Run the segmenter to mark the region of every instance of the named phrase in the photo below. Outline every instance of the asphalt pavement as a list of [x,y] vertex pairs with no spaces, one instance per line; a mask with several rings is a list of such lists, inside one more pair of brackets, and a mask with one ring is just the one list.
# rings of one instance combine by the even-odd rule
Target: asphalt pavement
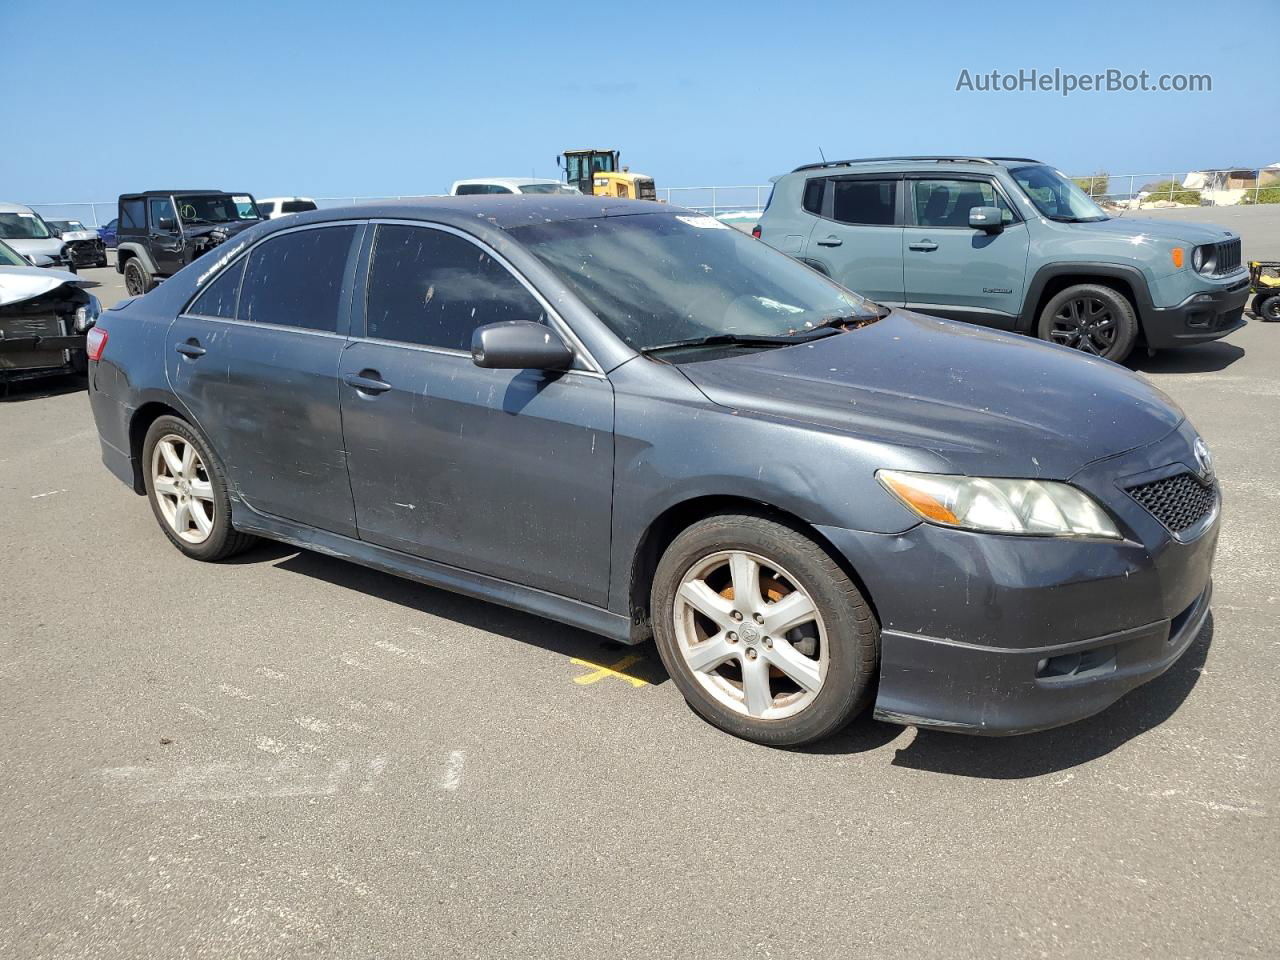
[[[187,561],[166,542],[146,503],[105,472],[82,382],[60,381],[16,389],[0,406],[0,843],[0,956],[24,958],[435,957],[1274,957],[1280,938],[1280,719],[1276,718],[1280,599],[1280,326],[1254,322],[1224,342],[1138,360],[1135,366],[1182,405],[1212,447],[1226,499],[1213,616],[1196,643],[1169,672],[1094,719],[1055,731],[1012,739],[977,739],[858,720],[845,734],[806,751],[771,750],[722,735],[687,709],[650,647],[618,648],[582,632],[295,549],[266,544],[222,566]],[[107,303],[124,295],[114,271],[90,271]],[[1271,240],[1246,238],[1246,256],[1262,256]]]

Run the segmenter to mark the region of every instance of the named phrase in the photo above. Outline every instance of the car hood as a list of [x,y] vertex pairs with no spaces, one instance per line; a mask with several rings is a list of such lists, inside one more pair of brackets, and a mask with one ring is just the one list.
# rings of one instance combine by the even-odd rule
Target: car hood
[[1186,222],[1121,217],[1102,221],[1067,224],[1074,230],[1087,230],[1104,236],[1127,239],[1146,238],[1197,245],[1221,241],[1228,238],[1237,236],[1233,231],[1210,224],[1198,224]]
[[82,285],[87,281],[74,274],[60,270],[32,267],[0,266],[0,307],[35,298],[55,289],[64,284]]
[[98,234],[94,231],[84,230],[82,231],[67,231],[62,234],[61,239],[65,242],[75,242],[98,239]]
[[61,253],[64,243],[61,239],[52,237],[43,239],[23,239],[19,238],[11,239],[5,238],[5,243],[22,255],[27,256],[43,255],[52,258],[58,257]]
[[875,441],[929,451],[947,460],[957,472],[973,475],[1066,479],[1090,462],[1154,442],[1178,427],[1184,415],[1170,399],[1137,375],[1116,364],[1020,336],[897,310],[873,325],[799,345],[679,365],[679,369],[713,402],[739,411],[811,423]]

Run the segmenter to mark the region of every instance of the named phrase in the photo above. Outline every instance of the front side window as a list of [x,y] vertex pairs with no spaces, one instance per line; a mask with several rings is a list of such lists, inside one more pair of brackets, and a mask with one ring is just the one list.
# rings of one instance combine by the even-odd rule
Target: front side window
[[896,196],[901,181],[893,180],[834,179],[830,182],[834,191],[833,218],[842,223],[857,225],[893,225],[895,221]]
[[1003,196],[989,182],[972,180],[916,180],[915,185],[916,224],[922,226],[957,227],[969,227],[969,211],[976,206],[995,206],[1000,208],[1003,223],[1008,224],[1014,220],[1013,214]]
[[297,213],[313,211],[317,209],[317,205],[314,202],[305,200],[293,200],[289,201],[284,201],[281,206],[282,213]]
[[48,239],[51,235],[44,221],[37,214],[24,212],[0,212],[0,238],[9,239]]
[[519,192],[526,194],[545,194],[549,195],[568,194],[577,194],[580,192],[566,184],[554,183],[541,183],[537,184],[524,184],[519,187]]
[[287,233],[267,240],[251,250],[241,288],[237,317],[242,320],[336,333],[343,277],[356,231],[354,224]]
[[502,321],[547,321],[541,305],[507,269],[477,245],[454,234],[423,227],[380,225],[377,230],[369,273],[366,313],[368,337],[420,345],[469,351],[476,327]]
[[264,201],[258,201],[258,207],[264,216],[270,216],[274,211],[274,203],[270,201],[262,202]]
[[[173,204],[169,198],[165,197],[149,198],[150,215],[153,228],[158,229],[176,229],[176,223]],[[162,221],[170,221],[162,226]]]
[[1107,215],[1089,195],[1076,184],[1055,170],[1045,165],[1032,165],[1010,169],[1011,174],[1042,215],[1053,220],[1065,222],[1092,222],[1110,219]]
[[662,213],[545,222],[509,229],[509,233],[557,274],[612,331],[638,351],[697,338],[721,335],[791,336],[832,320],[859,318],[873,321],[878,315],[875,305],[789,257],[712,217]]
[[232,319],[236,317],[237,298],[247,258],[243,257],[234,264],[222,272],[200,295],[192,305],[188,312],[196,315]]

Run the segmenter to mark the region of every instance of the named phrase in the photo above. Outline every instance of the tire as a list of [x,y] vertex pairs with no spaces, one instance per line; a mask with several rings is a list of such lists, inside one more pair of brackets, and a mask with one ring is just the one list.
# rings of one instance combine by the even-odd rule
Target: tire
[[1096,284],[1077,284],[1064,289],[1048,301],[1041,313],[1036,334],[1041,339],[1117,362],[1123,361],[1132,350],[1138,334],[1138,324],[1134,309],[1126,297],[1111,288]]
[[[143,446],[143,471],[148,499],[158,522],[169,540],[185,555],[194,559],[211,562],[223,560],[243,551],[254,543],[255,537],[235,531],[230,523],[231,507],[224,473],[208,442],[199,431],[178,417],[166,415],[156,419],[147,431]],[[196,511],[207,523],[207,528],[198,521]],[[187,459],[188,449],[195,454],[192,460]],[[186,504],[185,523],[181,507]]]
[[1280,322],[1280,293],[1261,294],[1255,299],[1254,314],[1258,319],[1269,322]]
[[140,296],[150,291],[154,285],[154,279],[146,267],[138,257],[134,256],[127,260],[124,269],[124,277],[126,290],[130,296]]
[[[659,561],[651,592],[652,618],[658,651],[672,679],[694,711],[714,725],[735,736],[769,746],[790,747],[816,741],[841,729],[869,703],[878,660],[879,626],[859,589],[825,550],[797,528],[761,516],[720,513],[694,524],[677,536]],[[752,603],[747,592],[734,589],[734,582],[756,585],[760,602]],[[813,615],[800,614],[791,627],[786,620],[808,601]],[[773,618],[783,632],[781,637],[768,636]],[[800,595],[783,610],[777,609],[788,595]]]
[[104,256],[94,265],[98,268],[105,268],[109,266],[109,260]]
[[66,271],[73,274],[78,274],[78,268],[73,259],[68,258],[68,262],[65,266]]

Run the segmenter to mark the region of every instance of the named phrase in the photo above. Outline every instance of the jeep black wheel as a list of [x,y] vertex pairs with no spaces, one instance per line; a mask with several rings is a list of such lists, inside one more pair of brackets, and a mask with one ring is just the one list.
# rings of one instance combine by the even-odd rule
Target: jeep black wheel
[[1261,295],[1255,307],[1255,315],[1263,321],[1280,322],[1280,293],[1275,294]]
[[151,289],[153,282],[150,273],[136,256],[128,260],[125,266],[124,275],[126,289],[130,296],[140,296],[146,293]]
[[1037,331],[1039,338],[1117,362],[1122,361],[1131,351],[1138,332],[1138,325],[1132,306],[1125,297],[1108,287],[1095,284],[1080,284],[1063,289],[1047,303],[1041,314]]

